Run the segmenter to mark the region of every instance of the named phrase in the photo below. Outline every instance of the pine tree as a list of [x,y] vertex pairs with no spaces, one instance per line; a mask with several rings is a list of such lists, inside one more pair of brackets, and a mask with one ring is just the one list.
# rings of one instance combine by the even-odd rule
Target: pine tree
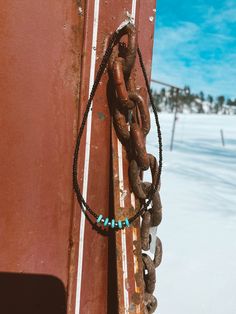
[[216,106],[217,104],[217,113],[220,111],[218,110],[222,110],[223,105],[225,101],[225,97],[222,95],[217,97],[217,101]]
[[213,102],[213,97],[210,95],[208,95],[207,99],[210,104],[214,103]]
[[204,101],[205,100],[204,93],[201,91],[200,90],[199,97],[201,101]]

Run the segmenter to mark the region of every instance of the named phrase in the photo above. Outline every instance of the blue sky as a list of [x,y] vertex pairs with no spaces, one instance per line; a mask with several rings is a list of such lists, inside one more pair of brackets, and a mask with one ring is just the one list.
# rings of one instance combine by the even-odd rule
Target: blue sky
[[[236,0],[197,0],[193,1],[189,0],[157,0],[157,6],[154,47],[152,77],[167,82],[180,86],[189,85],[192,91],[196,93],[202,90],[206,94],[212,94],[213,96],[224,95],[228,97],[236,98]],[[153,84],[153,88],[159,88]]]

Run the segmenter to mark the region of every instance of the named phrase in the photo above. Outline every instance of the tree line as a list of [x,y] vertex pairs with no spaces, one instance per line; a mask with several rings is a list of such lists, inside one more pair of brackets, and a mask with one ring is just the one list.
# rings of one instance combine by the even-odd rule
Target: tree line
[[189,87],[187,85],[182,91],[172,87],[168,89],[163,88],[158,92],[152,89],[152,94],[154,102],[155,107],[159,112],[164,111],[169,112],[173,112],[176,107],[177,107],[178,112],[200,113],[204,113],[225,114],[236,114],[236,99],[226,99],[226,97],[222,95],[215,97],[211,95],[206,95],[201,91],[197,94],[192,93]]

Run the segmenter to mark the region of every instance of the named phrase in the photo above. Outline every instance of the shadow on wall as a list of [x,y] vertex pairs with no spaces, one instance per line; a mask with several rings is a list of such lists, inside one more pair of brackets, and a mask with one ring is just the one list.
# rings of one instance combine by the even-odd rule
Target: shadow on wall
[[66,292],[63,283],[57,278],[52,276],[44,275],[9,273],[0,273],[0,313],[9,314],[66,314]]

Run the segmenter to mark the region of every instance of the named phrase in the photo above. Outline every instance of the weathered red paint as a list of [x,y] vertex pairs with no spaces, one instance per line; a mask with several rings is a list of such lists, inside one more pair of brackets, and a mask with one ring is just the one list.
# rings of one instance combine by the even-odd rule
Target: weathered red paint
[[61,279],[65,286],[67,286],[69,237],[72,199],[71,170],[75,127],[77,119],[76,92],[79,70],[78,63],[81,52],[81,40],[83,31],[82,18],[78,16],[76,4],[72,1],[60,1],[56,3],[41,1],[11,1],[2,1],[0,16],[1,30],[0,66],[1,104],[0,108],[1,130],[1,213],[0,223],[1,243],[1,271],[52,274]]
[[[45,1],[13,0],[6,0],[1,3],[0,18],[0,104],[1,141],[0,152],[1,159],[0,172],[1,207],[0,226],[0,272],[11,273],[17,278],[20,273],[33,277],[37,275],[48,276],[59,282],[67,298],[67,314],[74,314],[77,268],[77,260],[81,211],[74,197],[72,186],[72,163],[75,138],[80,124],[88,97],[88,86],[91,51],[93,12],[94,1],[76,0]],[[111,237],[96,232],[86,220],[81,301],[80,314],[115,313],[116,300],[112,288],[112,265],[116,263],[108,258],[113,255],[114,243]],[[94,103],[88,195],[88,202],[91,207],[107,215],[111,205],[110,194],[111,190],[110,147],[110,116],[107,104],[106,88],[108,76],[105,74],[95,96]],[[110,33],[125,19],[127,11],[131,11],[131,0],[100,1],[100,9],[96,69],[101,59]],[[139,23],[139,42],[144,54],[144,59],[150,73],[151,43],[146,40],[147,33],[151,36],[153,26],[146,27],[149,13],[154,6],[154,0],[144,4],[138,0],[136,19]],[[83,139],[79,167],[79,182],[82,187],[84,156],[84,137]],[[134,255],[130,254],[129,264]],[[138,70],[137,81],[141,77]],[[140,85],[144,86],[142,79]]]
[[[12,273],[10,282],[17,283],[20,274],[24,274],[25,278],[38,278],[43,281],[45,275],[53,276],[62,286],[66,295],[67,291],[70,242],[70,231],[72,211],[72,201],[73,195],[71,174],[72,160],[78,113],[77,100],[77,87],[80,76],[80,64],[83,36],[83,16],[79,15],[76,1],[64,0],[54,2],[50,1],[7,0],[1,2],[0,19],[0,104],[1,137],[0,152],[1,157],[0,172],[1,181],[0,250],[0,270],[2,277],[6,273]],[[28,299],[22,312],[26,311],[31,301]],[[12,303],[16,296],[11,294]],[[34,293],[40,293],[39,288]]]

